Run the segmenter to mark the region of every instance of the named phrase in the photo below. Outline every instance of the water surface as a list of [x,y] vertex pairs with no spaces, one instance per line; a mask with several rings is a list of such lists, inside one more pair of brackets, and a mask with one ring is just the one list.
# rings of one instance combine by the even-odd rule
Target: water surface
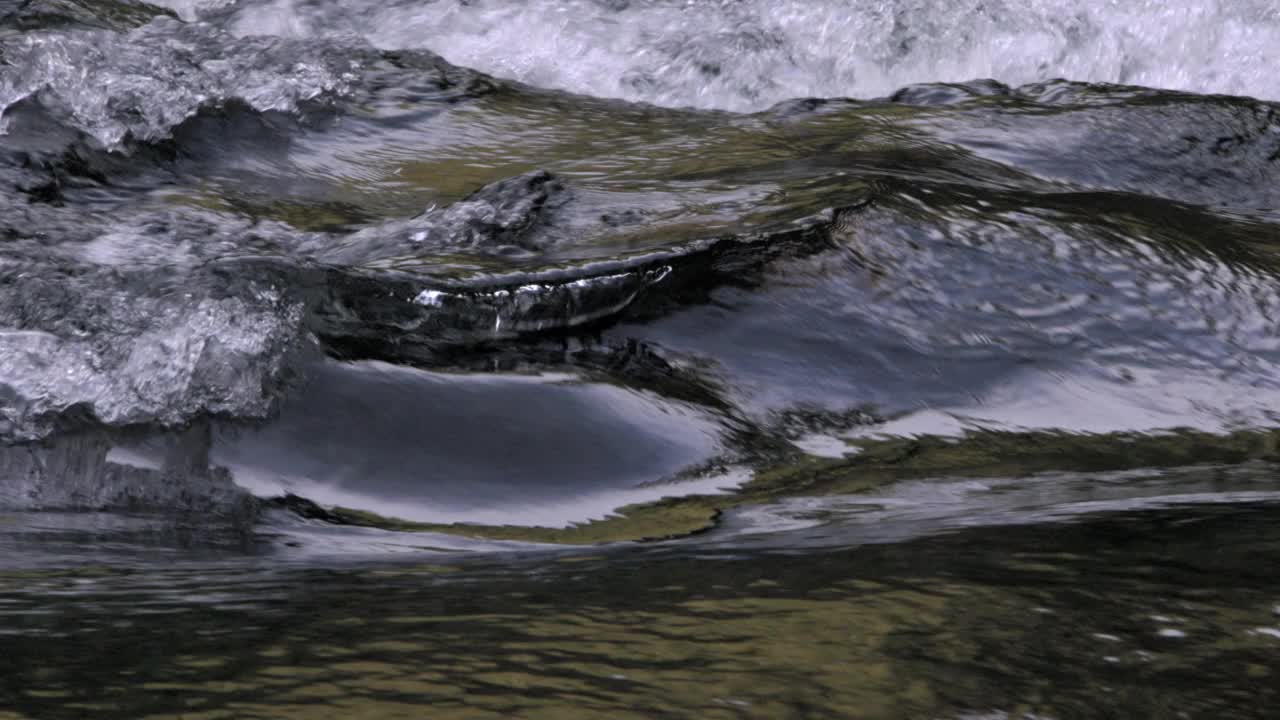
[[315,0],[0,0],[0,637],[0,717],[440,716],[445,717],[1264,717],[1275,699],[1280,599],[1273,584],[1280,357],[1276,237],[1280,224],[1280,92],[1274,73],[1280,14],[1265,2],[758,2],[754,0],[421,0],[372,4]]

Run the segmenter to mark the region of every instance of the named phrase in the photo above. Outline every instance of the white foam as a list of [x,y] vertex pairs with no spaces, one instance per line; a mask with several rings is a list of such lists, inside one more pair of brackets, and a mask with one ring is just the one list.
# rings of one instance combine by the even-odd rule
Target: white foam
[[[244,2],[231,20],[235,33],[309,37],[357,33],[378,47],[431,49],[455,63],[541,86],[665,105],[753,111],[788,98],[818,96],[880,97],[906,84],[992,78],[1014,85],[1057,77],[1280,99],[1280,76],[1271,70],[1280,64],[1280,7],[1268,0],[1132,0],[899,0],[853,3],[830,0],[631,0],[440,0],[436,2],[351,3],[334,0]],[[178,0],[189,13],[190,0]]]

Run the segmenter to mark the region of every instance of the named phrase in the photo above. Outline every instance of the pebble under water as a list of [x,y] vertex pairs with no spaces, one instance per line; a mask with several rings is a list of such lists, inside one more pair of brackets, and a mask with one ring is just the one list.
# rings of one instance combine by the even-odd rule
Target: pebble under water
[[1280,700],[1280,313],[1280,12],[1271,2],[591,0],[0,0],[0,718],[276,718],[1268,718]]

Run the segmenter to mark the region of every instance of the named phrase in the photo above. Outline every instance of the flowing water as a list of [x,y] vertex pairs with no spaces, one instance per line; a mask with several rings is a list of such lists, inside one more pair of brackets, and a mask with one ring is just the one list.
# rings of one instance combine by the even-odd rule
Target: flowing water
[[0,0],[0,719],[106,717],[1274,718],[1280,697],[1280,133],[1280,11],[1273,2],[1058,0],[345,0]]

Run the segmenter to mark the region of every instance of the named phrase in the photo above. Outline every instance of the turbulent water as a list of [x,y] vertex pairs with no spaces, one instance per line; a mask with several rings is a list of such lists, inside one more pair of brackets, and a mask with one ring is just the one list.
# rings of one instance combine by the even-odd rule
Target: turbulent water
[[0,639],[0,717],[265,717],[482,717],[1267,717],[1280,684],[1280,535],[1280,233],[1280,10],[1273,2],[594,0],[0,0]]

